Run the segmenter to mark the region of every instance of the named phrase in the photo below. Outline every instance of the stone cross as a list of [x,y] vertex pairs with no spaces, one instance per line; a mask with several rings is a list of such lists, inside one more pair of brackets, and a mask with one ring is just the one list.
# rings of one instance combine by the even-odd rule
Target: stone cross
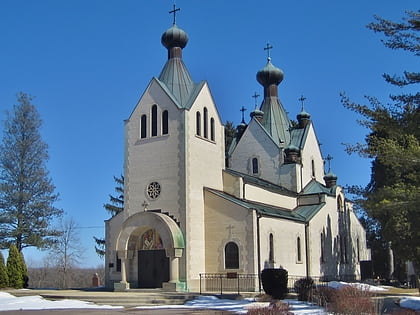
[[148,208],[149,204],[145,199],[141,205],[144,209],[144,211],[147,211],[147,206]]
[[234,230],[234,225],[233,227],[231,224],[225,228],[228,230],[229,230],[229,238],[231,238],[233,233],[232,232],[233,228]]

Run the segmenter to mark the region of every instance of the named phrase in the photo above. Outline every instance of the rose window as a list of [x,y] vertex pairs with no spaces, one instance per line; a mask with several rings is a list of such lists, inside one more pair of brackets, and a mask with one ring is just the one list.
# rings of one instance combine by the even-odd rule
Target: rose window
[[151,182],[147,187],[147,194],[149,198],[153,200],[158,198],[161,192],[161,187],[159,183],[157,182]]

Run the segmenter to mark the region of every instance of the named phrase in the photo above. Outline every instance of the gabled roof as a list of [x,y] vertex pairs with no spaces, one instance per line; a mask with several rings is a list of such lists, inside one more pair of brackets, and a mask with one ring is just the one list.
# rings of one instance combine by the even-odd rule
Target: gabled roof
[[304,188],[301,193],[301,195],[321,194],[326,194],[331,196],[335,196],[335,194],[333,190],[326,187],[314,179],[312,179]]
[[299,206],[292,210],[287,209],[279,207],[276,207],[265,204],[237,198],[233,196],[222,191],[210,188],[205,187],[204,189],[214,194],[223,199],[238,205],[248,210],[254,210],[263,216],[274,217],[290,220],[297,222],[305,223],[312,219],[323,207],[326,203],[315,204],[317,205],[311,205]]

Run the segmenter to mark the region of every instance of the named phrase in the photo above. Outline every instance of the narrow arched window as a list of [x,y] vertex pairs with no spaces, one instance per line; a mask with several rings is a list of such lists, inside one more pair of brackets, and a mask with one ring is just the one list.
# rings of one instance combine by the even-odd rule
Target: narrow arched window
[[208,111],[206,107],[204,109],[204,115],[203,128],[204,130],[203,129],[204,137],[207,138],[208,138]]
[[315,175],[315,162],[312,158],[311,163],[311,168],[312,176],[313,178],[317,177]]
[[146,115],[142,115],[141,118],[141,137],[142,139],[147,137],[147,117]]
[[238,269],[239,267],[239,249],[236,243],[232,242],[230,242],[226,244],[225,249],[225,269]]
[[356,247],[357,253],[357,261],[360,262],[360,245],[359,238],[357,238],[357,245],[356,243],[357,249]]
[[269,238],[269,262],[274,262],[274,242],[273,235],[274,234],[270,233]]
[[321,249],[320,247],[321,252],[320,255],[321,253],[321,257],[320,259],[323,264],[325,261],[325,240],[324,233],[321,233],[320,235]]
[[259,172],[259,165],[258,160],[255,156],[252,160],[252,173],[254,174],[258,174]]
[[197,111],[196,114],[196,135],[201,136],[201,115],[199,111]]
[[166,110],[165,109],[162,113],[162,134],[164,135],[168,134],[168,111]]
[[341,196],[338,196],[337,201],[337,211],[342,211],[343,209],[343,204]]
[[297,237],[297,261],[300,262],[302,261],[301,245],[301,241],[300,237]]
[[210,138],[213,142],[215,139],[215,125],[214,118],[211,118],[210,121]]
[[157,136],[157,105],[153,105],[152,108],[151,118],[152,132],[152,136]]

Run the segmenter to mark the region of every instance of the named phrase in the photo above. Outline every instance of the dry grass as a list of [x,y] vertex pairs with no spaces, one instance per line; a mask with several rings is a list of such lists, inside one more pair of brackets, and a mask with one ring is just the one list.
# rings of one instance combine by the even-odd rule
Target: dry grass
[[290,310],[289,305],[280,301],[276,301],[278,302],[272,302],[268,307],[256,308],[252,308],[247,311],[247,315],[277,315],[275,314],[282,315],[290,315],[294,314],[290,312]]

